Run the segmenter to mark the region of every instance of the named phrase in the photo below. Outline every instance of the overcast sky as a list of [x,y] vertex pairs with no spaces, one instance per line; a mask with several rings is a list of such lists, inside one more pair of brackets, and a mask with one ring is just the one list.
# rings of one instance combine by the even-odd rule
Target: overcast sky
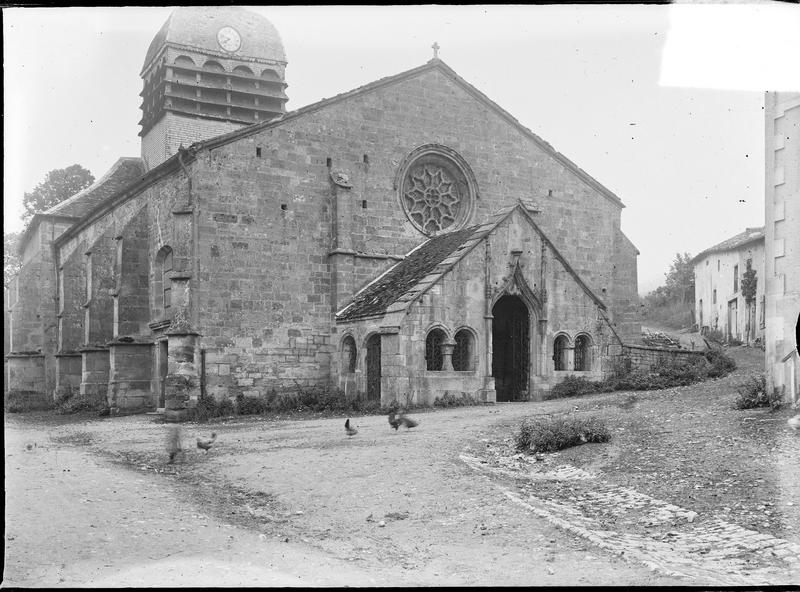
[[[441,46],[439,56],[460,75],[620,197],[625,204],[621,228],[639,249],[639,281],[641,294],[659,285],[677,251],[696,253],[745,229],[764,224],[764,90],[800,90],[800,8],[784,4],[628,6],[251,7],[276,25],[286,49],[289,111],[422,64],[431,58],[434,40]],[[148,45],[172,8],[16,8],[3,10],[5,115],[4,230],[21,231],[22,195],[36,186],[49,170],[79,163],[100,178],[120,156],[139,156],[140,72]]]

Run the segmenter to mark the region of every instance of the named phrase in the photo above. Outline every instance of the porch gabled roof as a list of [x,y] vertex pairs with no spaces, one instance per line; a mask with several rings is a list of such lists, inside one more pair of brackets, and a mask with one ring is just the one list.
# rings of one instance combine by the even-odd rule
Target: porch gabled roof
[[521,201],[500,211],[483,224],[472,226],[461,230],[433,237],[407,254],[404,259],[396,264],[357,293],[352,302],[337,313],[336,322],[351,321],[365,318],[381,317],[388,314],[404,312],[409,305],[434,285],[490,233],[516,210],[521,211],[567,271],[600,308],[606,309],[606,305],[596,296],[569,264],[533,220],[526,204]]

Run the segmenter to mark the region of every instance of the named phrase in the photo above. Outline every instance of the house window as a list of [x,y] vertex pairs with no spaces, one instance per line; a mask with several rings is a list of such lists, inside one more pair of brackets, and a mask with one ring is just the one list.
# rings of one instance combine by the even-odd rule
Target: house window
[[701,299],[699,300],[698,311],[698,325],[702,331],[703,323],[703,300]]
[[720,261],[718,258],[717,267],[718,271],[720,271]]
[[574,363],[574,369],[577,371],[586,371],[590,370],[591,361],[590,360],[590,340],[588,336],[584,335],[581,335],[576,338],[574,354],[575,358]]
[[426,369],[430,371],[438,371],[442,370],[443,363],[442,350],[442,345],[445,340],[445,333],[440,329],[432,329],[428,334],[426,338],[426,347],[425,351]]
[[352,373],[356,371],[357,353],[356,344],[354,338],[348,335],[344,338],[342,346],[342,357],[344,364],[345,372]]
[[473,340],[472,335],[467,329],[462,329],[457,332],[454,337],[455,345],[453,352],[452,362],[454,370],[461,371],[467,371],[472,370],[473,346]]
[[738,286],[739,282],[738,273],[738,265],[734,265],[734,274],[733,291],[734,293],[738,292]]
[[553,357],[555,370],[560,371],[567,369],[566,359],[566,355],[568,344],[568,338],[564,335],[559,335],[554,342],[554,353]]
[[761,295],[760,306],[760,313],[759,317],[760,321],[760,328],[763,329],[765,328],[765,295]]
[[718,290],[714,289],[712,295],[712,303],[715,304],[717,303],[717,291]]

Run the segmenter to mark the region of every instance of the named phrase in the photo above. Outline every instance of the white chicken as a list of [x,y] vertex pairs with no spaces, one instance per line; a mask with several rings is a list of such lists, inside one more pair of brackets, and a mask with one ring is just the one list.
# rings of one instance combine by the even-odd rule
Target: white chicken
[[216,439],[216,433],[212,432],[210,439],[205,439],[197,438],[197,447],[206,451],[206,455],[208,451],[212,446]]

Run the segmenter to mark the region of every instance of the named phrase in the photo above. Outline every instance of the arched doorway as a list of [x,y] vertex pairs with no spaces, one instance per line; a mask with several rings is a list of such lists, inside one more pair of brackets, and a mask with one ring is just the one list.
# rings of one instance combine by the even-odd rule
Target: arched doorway
[[492,364],[492,375],[494,376],[497,401],[506,401],[521,400],[527,398],[530,360],[529,333],[529,312],[524,302],[517,296],[505,295],[498,300],[492,310],[493,317],[492,330],[493,347]]
[[367,393],[367,399],[380,401],[381,397],[381,338],[380,334],[374,334],[367,340],[366,349]]

